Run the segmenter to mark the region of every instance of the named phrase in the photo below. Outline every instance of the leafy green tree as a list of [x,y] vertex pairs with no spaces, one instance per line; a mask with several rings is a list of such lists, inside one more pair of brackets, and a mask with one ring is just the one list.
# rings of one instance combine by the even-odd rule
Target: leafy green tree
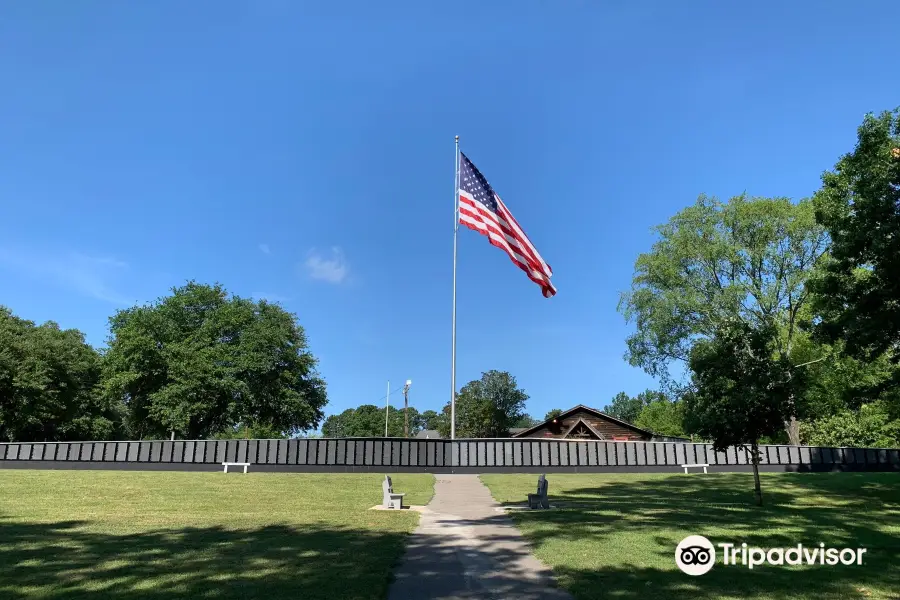
[[211,439],[225,440],[234,439],[285,439],[289,437],[285,433],[264,425],[245,425],[241,424],[216,434]]
[[637,426],[663,436],[681,437],[685,436],[684,425],[684,405],[680,402],[673,402],[667,399],[660,399],[652,401],[643,408],[633,423]]
[[[323,437],[383,437],[385,432],[385,408],[367,404],[354,408],[348,409],[339,414],[326,417],[322,427]],[[404,437],[404,417],[403,410],[392,407],[388,414],[388,437]],[[410,433],[411,438],[423,428],[424,421],[414,407],[409,407]]]
[[[509,431],[525,414],[525,405],[528,395],[517,386],[515,378],[507,372],[493,370],[482,373],[480,380],[469,381],[460,391],[456,400],[456,436],[462,438],[476,438],[509,437]],[[449,437],[451,408],[449,402],[444,408],[445,419],[439,430],[442,436]]]
[[529,415],[525,414],[518,420],[514,423],[513,428],[529,428],[534,426],[542,422],[535,419]]
[[867,361],[887,353],[896,363],[900,355],[900,221],[900,109],[878,115],[867,114],[859,128],[856,148],[838,161],[833,170],[823,175],[823,186],[814,196],[817,221],[828,230],[832,241],[829,257],[811,284],[816,311],[820,317],[816,331],[828,341],[843,340],[850,355]]
[[865,359],[854,358],[844,351],[845,344],[839,339],[833,345],[822,344],[805,335],[799,337],[792,356],[792,362],[807,371],[808,385],[801,399],[804,421],[817,420],[846,411],[857,411],[861,405],[882,401],[897,402],[900,391],[894,383],[898,368],[888,353]]
[[37,327],[33,322],[15,317],[9,309],[0,306],[0,439],[16,442],[109,439],[117,437],[121,416],[118,406],[101,398],[97,392],[100,370],[100,356],[92,347],[85,343],[83,333],[73,329],[63,330],[51,321]]
[[[816,222],[814,204],[807,199],[794,203],[786,198],[751,198],[741,195],[724,202],[704,196],[656,229],[659,237],[650,251],[637,259],[631,290],[621,296],[619,307],[628,322],[636,324],[636,332],[627,339],[629,362],[666,382],[672,380],[669,370],[672,365],[686,365],[695,343],[710,339],[724,321],[736,319],[757,328],[777,328],[772,349],[790,357],[800,329],[800,315],[809,300],[808,279],[828,247],[828,237],[823,227]],[[796,439],[796,427],[790,426],[791,433]],[[797,415],[789,414],[788,424]]]
[[616,394],[610,403],[604,407],[603,412],[618,419],[631,423],[636,419],[643,407],[643,403],[637,398],[633,398],[623,391]]
[[110,319],[110,337],[103,370],[103,387],[108,398],[127,405],[130,428],[136,437],[166,437],[170,430],[185,438],[206,438],[241,426],[262,427],[288,435],[316,427],[323,417],[322,410],[327,401],[325,386],[316,369],[316,360],[308,348],[306,337],[295,316],[275,304],[231,296],[219,285],[211,286],[190,282],[155,303],[119,311]]
[[324,420],[322,427],[322,436],[328,438],[352,437],[350,431],[354,430],[355,425],[353,421],[356,409],[350,408],[338,414],[330,415]]
[[689,364],[692,374],[693,390],[684,396],[686,430],[711,441],[716,450],[722,451],[731,446],[749,449],[754,472],[756,504],[763,504],[758,468],[760,457],[758,446],[762,438],[775,434],[783,425],[785,419],[794,412],[793,402],[805,383],[804,372],[801,368],[795,373],[788,357],[774,351],[779,333],[774,326],[755,328],[740,319],[731,319],[723,322],[711,338],[697,343],[691,352]]
[[861,405],[857,411],[845,410],[818,420],[803,423],[801,427],[802,438],[806,444],[817,446],[846,447],[887,447],[894,448],[900,446],[900,419],[892,418],[888,405],[884,401]]
[[421,415],[422,429],[425,429],[438,431],[441,426],[441,422],[444,418],[442,413],[439,413],[433,410],[426,410]]
[[619,392],[612,400],[610,404],[604,407],[603,412],[623,421],[634,424],[643,409],[654,401],[667,399],[664,393],[652,390],[646,390],[635,397],[630,397],[626,392]]
[[[389,427],[388,429],[389,437],[404,437],[405,426],[404,419],[404,411],[401,409],[395,409],[392,407],[389,413]],[[409,437],[415,437],[418,432],[422,430],[423,426],[423,421],[418,411],[413,406],[408,406],[409,426]],[[382,427],[380,435],[383,435],[383,419],[382,422]],[[382,420],[384,414],[382,409]]]
[[544,417],[544,422],[558,417],[563,413],[562,409],[554,408],[547,412]]
[[[380,437],[384,435],[385,423],[385,411],[383,407],[368,404],[352,409],[347,409],[338,416],[338,428],[329,421],[334,417],[327,418],[322,429],[324,437]],[[395,416],[401,414],[397,409],[390,410]],[[399,432],[402,436],[402,424]]]

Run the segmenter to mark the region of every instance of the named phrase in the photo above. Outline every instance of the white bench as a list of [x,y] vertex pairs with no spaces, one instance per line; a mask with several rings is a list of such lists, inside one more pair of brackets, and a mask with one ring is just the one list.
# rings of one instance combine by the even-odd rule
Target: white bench
[[405,493],[394,493],[392,486],[392,481],[390,476],[386,476],[382,484],[383,490],[383,508],[388,509],[402,509],[402,500]]
[[243,466],[243,473],[248,473],[248,468],[251,463],[247,462],[222,462],[223,467],[223,472],[226,473],[228,472],[228,466]]
[[705,464],[699,463],[701,464],[684,464],[680,465],[684,470],[685,474],[689,473],[689,468],[702,468],[704,473],[708,473],[707,469],[710,464]]

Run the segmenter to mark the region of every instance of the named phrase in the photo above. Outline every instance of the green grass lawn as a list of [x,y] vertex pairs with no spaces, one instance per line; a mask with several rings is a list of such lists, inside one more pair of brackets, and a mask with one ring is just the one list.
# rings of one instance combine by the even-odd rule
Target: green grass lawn
[[[222,473],[0,470],[0,599],[92,599],[102,600],[195,598],[289,600],[351,598],[356,599],[383,598],[394,563],[401,557],[407,535],[419,521],[414,511],[392,512],[366,510],[381,502],[381,474],[326,474]],[[426,504],[434,491],[432,474],[399,474],[393,477],[395,491],[406,492],[405,504]]]
[[[900,598],[900,474],[829,473],[825,474],[763,474],[764,507],[752,505],[752,474],[682,475],[617,474],[613,475],[549,475],[551,504],[558,503],[562,508],[549,511],[511,511],[518,526],[533,543],[537,557],[555,569],[561,584],[580,600],[607,598],[624,600],[781,599],[831,600]],[[676,544],[690,534],[704,535],[714,543],[727,542],[762,547],[812,546],[867,547],[862,566],[772,566],[754,567],[722,565],[720,548],[715,567],[705,575],[691,578],[675,566],[674,556]],[[482,479],[500,503],[521,503],[535,487],[537,475],[482,475]]]

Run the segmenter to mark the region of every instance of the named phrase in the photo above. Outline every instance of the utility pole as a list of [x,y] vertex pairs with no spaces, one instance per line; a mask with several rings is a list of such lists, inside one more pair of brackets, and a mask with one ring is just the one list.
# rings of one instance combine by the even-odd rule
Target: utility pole
[[405,385],[403,389],[404,397],[404,437],[408,438],[409,436],[408,406],[408,395],[409,389],[411,385],[411,380],[407,380]]

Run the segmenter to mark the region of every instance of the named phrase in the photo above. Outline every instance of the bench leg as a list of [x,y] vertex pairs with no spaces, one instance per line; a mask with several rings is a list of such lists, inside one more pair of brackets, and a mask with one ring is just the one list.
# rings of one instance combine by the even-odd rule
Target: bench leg
[[227,464],[223,466],[223,472],[226,473],[227,473],[228,469],[228,465]]
[[686,467],[684,467],[684,473],[687,474],[688,474],[688,468]]
[[704,474],[707,474],[708,473],[706,465],[705,467],[704,465],[703,470]]
[[248,471],[248,465],[244,465],[243,468],[243,472],[245,475]]

